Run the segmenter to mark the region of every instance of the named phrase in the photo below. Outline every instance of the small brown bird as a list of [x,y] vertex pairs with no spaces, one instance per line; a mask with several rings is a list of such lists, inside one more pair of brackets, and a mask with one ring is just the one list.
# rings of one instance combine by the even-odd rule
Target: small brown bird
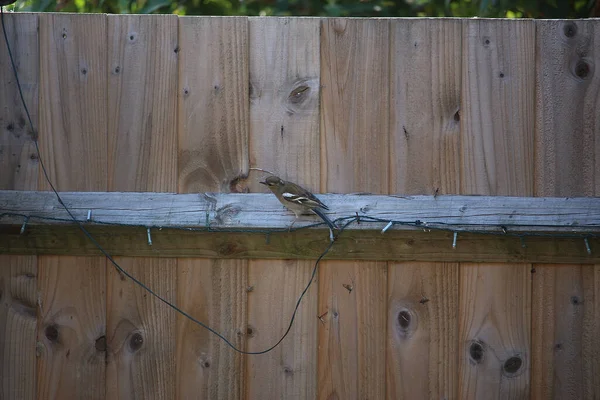
[[317,197],[307,190],[292,182],[285,181],[276,176],[270,176],[260,183],[266,185],[275,195],[281,203],[295,214],[295,218],[289,228],[290,230],[300,215],[313,213],[317,215],[332,229],[339,229],[320,209],[328,210],[328,207],[320,201]]

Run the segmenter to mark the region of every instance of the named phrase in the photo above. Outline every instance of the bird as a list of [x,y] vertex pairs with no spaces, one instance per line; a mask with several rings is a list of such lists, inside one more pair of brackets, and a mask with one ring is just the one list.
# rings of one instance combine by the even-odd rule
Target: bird
[[289,228],[289,231],[301,214],[306,214],[313,213],[317,215],[328,225],[331,230],[339,229],[320,209],[328,210],[329,208],[317,198],[314,194],[300,186],[292,182],[286,181],[276,176],[272,175],[259,183],[267,186],[284,206],[295,214],[295,218]]

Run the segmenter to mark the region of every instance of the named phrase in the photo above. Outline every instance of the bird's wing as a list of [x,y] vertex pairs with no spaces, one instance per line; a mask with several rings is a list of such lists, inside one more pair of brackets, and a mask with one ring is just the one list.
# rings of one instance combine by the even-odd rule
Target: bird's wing
[[324,204],[315,196],[307,190],[297,185],[292,183],[287,183],[293,188],[295,193],[291,193],[288,191],[284,191],[281,196],[287,201],[307,207],[312,208],[322,208],[328,210],[328,207]]

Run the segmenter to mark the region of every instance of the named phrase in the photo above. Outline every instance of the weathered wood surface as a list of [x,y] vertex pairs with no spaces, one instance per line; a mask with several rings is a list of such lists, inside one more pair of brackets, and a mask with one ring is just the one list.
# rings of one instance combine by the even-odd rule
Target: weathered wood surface
[[[600,252],[587,253],[584,241],[580,238],[568,238],[528,237],[522,243],[517,237],[493,236],[471,233],[458,234],[456,248],[452,249],[453,233],[433,231],[410,231],[390,230],[383,235],[377,230],[347,230],[340,236],[327,256],[328,259],[402,260],[436,261],[509,262],[534,262],[557,263],[573,262],[590,264],[600,262]],[[109,254],[118,255],[174,257],[249,258],[291,258],[314,259],[320,255],[329,242],[328,232],[306,229],[290,233],[286,231],[266,234],[251,234],[244,232],[205,232],[165,229],[151,229],[152,246],[148,245],[146,228],[122,227],[117,231],[112,227],[94,225],[87,228]],[[21,225],[0,227],[0,242],[3,252],[15,254],[101,254],[91,241],[86,238],[76,225],[53,226],[40,225],[27,230],[25,235],[20,235]],[[592,250],[599,249],[600,241],[597,237],[587,240]]]
[[[353,217],[358,212],[363,218],[360,224],[354,222],[347,227],[330,254],[331,258],[348,258],[386,260],[457,261],[498,261],[575,262],[590,263],[599,258],[597,250],[588,254],[583,237],[589,235],[590,250],[597,249],[600,220],[600,198],[532,198],[471,196],[446,196],[320,195],[331,208],[330,217]],[[271,194],[206,194],[63,192],[65,202],[105,248],[114,255],[239,257],[246,258],[309,258],[319,256],[328,235],[315,233],[314,229],[286,232],[293,218]],[[94,246],[70,220],[51,192],[0,191],[0,252],[19,254],[100,254]],[[381,234],[388,220],[406,221],[413,225],[396,225]],[[308,216],[296,225],[319,223],[314,217]],[[24,234],[20,234],[24,220],[23,215],[36,215],[29,219]],[[453,237],[451,230],[462,231],[458,236],[456,249],[452,248]],[[152,246],[148,245],[146,227],[151,227]],[[364,216],[379,218],[384,222],[366,222]],[[452,224],[450,232],[436,229],[449,227],[440,223]],[[575,237],[553,238],[552,234]],[[417,220],[423,223],[417,227],[413,226]],[[524,236],[526,241],[519,241],[518,235]],[[90,209],[92,220],[86,221]],[[503,233],[502,226],[506,226],[507,234]],[[528,234],[547,235],[537,237]]]
[[[177,142],[176,138],[177,76],[177,64],[178,20],[176,16],[108,15],[107,19],[109,68],[108,99],[108,191],[133,191],[172,192],[177,190]],[[107,283],[106,304],[107,321],[106,334],[106,398],[174,398],[176,390],[176,315],[109,264],[106,276]],[[126,256],[115,259],[120,265],[171,302],[177,301],[177,258],[131,257]]]
[[[321,191],[389,193],[389,107],[382,107],[382,101],[389,101],[389,38],[390,24],[388,20],[331,18],[322,22],[321,39]],[[318,315],[323,315],[318,330],[319,337],[317,399],[380,399],[385,397],[386,321],[387,263],[356,260],[325,262],[319,268]],[[326,199],[332,210],[337,209],[336,205]]]
[[[4,399],[27,400],[36,398],[37,381],[36,330],[38,311],[36,306],[37,292],[38,261],[37,256],[1,255],[0,263],[0,398]],[[0,47],[0,68],[3,72],[0,77],[0,189],[23,190],[38,190],[38,179],[39,161],[35,151],[34,139],[37,133],[31,131],[17,88],[6,46],[2,43]],[[39,53],[38,14],[26,14],[6,13],[3,18],[8,39],[16,65],[24,97],[35,129],[38,125]]]
[[[313,18],[258,18],[249,18],[250,127],[249,132],[249,158],[252,164],[278,173],[284,179],[300,182],[311,190],[318,191],[320,178],[319,85],[319,39],[320,21]],[[251,399],[314,399],[317,391],[317,304],[318,282],[314,283],[304,300],[289,334],[279,347],[260,357],[245,357],[248,372],[246,396]],[[263,350],[276,343],[287,328],[295,303],[289,299],[297,298],[307,284],[313,265],[312,260],[266,260],[258,258],[248,262],[248,322],[251,332],[247,338],[247,348],[252,351]],[[246,183],[251,192],[261,192],[266,189],[258,180],[265,173],[253,175]]]
[[[353,230],[382,230],[389,220],[406,222],[413,225],[396,224],[388,231],[445,228],[451,230],[502,233],[504,226],[509,233],[533,232],[600,233],[600,198],[536,198],[492,196],[396,196],[359,194],[352,195],[322,194],[319,198],[329,206],[328,216],[332,219],[360,216],[381,219],[381,222],[372,223],[364,219],[358,224],[354,223],[346,229]],[[60,196],[78,220],[85,222],[91,209],[91,224],[118,225],[169,228],[200,228],[253,230],[264,229],[287,229],[294,219],[293,213],[287,211],[272,194],[251,193],[247,194],[205,193],[200,194],[89,192],[61,192]],[[23,216],[32,216],[27,225],[47,224],[56,225],[71,223],[69,217],[52,192],[14,191],[0,191],[0,226],[23,225]],[[307,216],[298,220],[293,228],[319,223],[317,216]]]
[[[178,140],[177,192],[184,193],[236,190],[234,182],[248,171],[248,111],[249,107],[248,80],[248,20],[243,17],[207,17],[200,22],[194,17],[179,17]],[[196,317],[218,330],[238,348],[246,349],[248,260],[212,260],[192,258],[178,260],[177,283],[178,301]],[[230,349],[223,341],[179,314],[177,320],[177,371],[176,394],[178,398],[196,398],[222,400],[243,398],[247,387],[246,358]],[[160,256],[158,248],[153,254]]]
[[[537,21],[536,92],[536,119],[535,196],[596,196],[600,195],[600,85],[600,75],[594,67],[600,65],[600,27],[597,20],[579,21],[546,21]],[[534,265],[536,273],[532,275],[532,355],[531,396],[534,400],[552,398],[570,400],[600,398],[600,326],[598,317],[600,313],[600,265],[579,265],[574,261],[571,265]]]
[[[531,196],[533,192],[534,84],[535,25],[532,20],[513,25],[508,21],[468,20],[463,25],[463,64],[470,66],[463,69],[463,106],[461,156],[461,193],[497,196]],[[530,388],[530,333],[531,265],[526,263],[504,264],[500,268],[494,263],[468,263],[461,263],[459,270],[458,341],[459,368],[458,399],[527,399]]]
[[207,17],[199,24],[197,17],[179,17],[179,36],[180,46],[173,50],[179,52],[178,123],[178,192],[187,192],[213,190],[218,191],[229,191],[232,183],[240,177],[248,172],[248,131],[248,26],[247,19],[243,17]]
[[[460,232],[454,250],[452,233],[396,225],[381,235],[385,222],[353,224],[337,240],[327,258],[353,261],[323,261],[317,281],[303,301],[292,333],[275,352],[256,358],[240,356],[202,328],[164,308],[111,268],[103,257],[72,257],[101,254],[72,222],[30,220],[21,235],[22,217],[0,219],[0,254],[0,297],[0,397],[15,399],[41,397],[128,397],[237,399],[242,398],[519,398],[597,398],[599,393],[600,243],[598,236],[598,199],[509,198],[451,197],[442,195],[599,196],[598,21],[526,20],[257,18],[40,14],[6,14],[8,32],[40,142],[43,160],[59,190],[135,190],[191,193],[181,208],[141,196],[107,211],[104,205],[70,203],[81,221],[92,208],[92,222],[86,225],[109,252],[118,258],[134,275],[247,350],[272,344],[315,260],[329,243],[325,227],[286,232],[294,217],[260,186],[253,167],[269,169],[314,191],[400,193],[405,197],[358,195],[322,195],[334,218],[359,214],[411,222],[454,222],[454,229],[490,230],[498,236]],[[0,49],[0,63],[8,73],[0,78],[0,189],[48,190],[18,101],[5,50]],[[68,218],[49,192],[27,210]],[[526,237],[523,242],[510,234],[549,233],[561,230],[578,238]],[[204,191],[256,192],[226,198]],[[181,230],[190,226],[202,230],[208,225],[221,233]],[[135,330],[142,332],[142,349],[129,349],[139,343]],[[296,227],[320,221],[307,216]],[[147,225],[152,226],[152,245],[147,244]],[[122,202],[122,197],[106,197],[106,203]],[[127,226],[103,225],[102,218]],[[589,235],[590,255],[581,235]],[[248,234],[278,228],[281,232]],[[37,257],[12,254],[52,254]],[[437,197],[410,197],[436,193]]]
[[[456,55],[462,53],[462,21],[454,19],[423,20],[411,19],[392,22],[391,41],[391,80],[392,84],[390,118],[391,140],[393,155],[390,159],[390,192],[409,195],[458,193],[460,186],[460,112],[462,61]],[[458,281],[459,263],[407,262],[388,262],[387,349],[387,380],[386,395],[388,400],[397,400],[457,398],[458,376],[457,359],[458,343],[457,339],[458,327],[457,321],[459,288]],[[442,250],[449,251],[448,242]]]
[[[41,13],[39,17],[39,37],[40,51],[40,85],[39,112],[40,150],[50,178],[58,190],[90,190],[102,192],[108,190],[107,163],[107,87],[108,83],[107,66],[106,16],[99,14],[80,15],[78,19],[63,13]],[[72,253],[61,253],[65,256],[38,256],[38,289],[40,299],[38,326],[38,371],[37,398],[73,398],[104,399],[106,391],[106,260],[98,257],[73,257]],[[38,177],[40,190],[49,190],[49,185],[41,172]]]

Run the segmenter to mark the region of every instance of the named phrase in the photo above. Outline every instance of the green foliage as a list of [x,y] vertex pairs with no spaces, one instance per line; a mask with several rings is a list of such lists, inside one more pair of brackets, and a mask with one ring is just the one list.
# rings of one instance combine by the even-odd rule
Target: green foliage
[[96,0],[92,1],[78,0],[17,0],[16,4],[8,7],[18,11],[58,11],[94,13],[98,12],[111,13],[174,13],[182,15],[253,15],[287,16],[400,17],[419,16],[426,17],[468,17],[477,16],[481,17],[538,18],[583,18],[591,16],[597,0],[173,0]]

